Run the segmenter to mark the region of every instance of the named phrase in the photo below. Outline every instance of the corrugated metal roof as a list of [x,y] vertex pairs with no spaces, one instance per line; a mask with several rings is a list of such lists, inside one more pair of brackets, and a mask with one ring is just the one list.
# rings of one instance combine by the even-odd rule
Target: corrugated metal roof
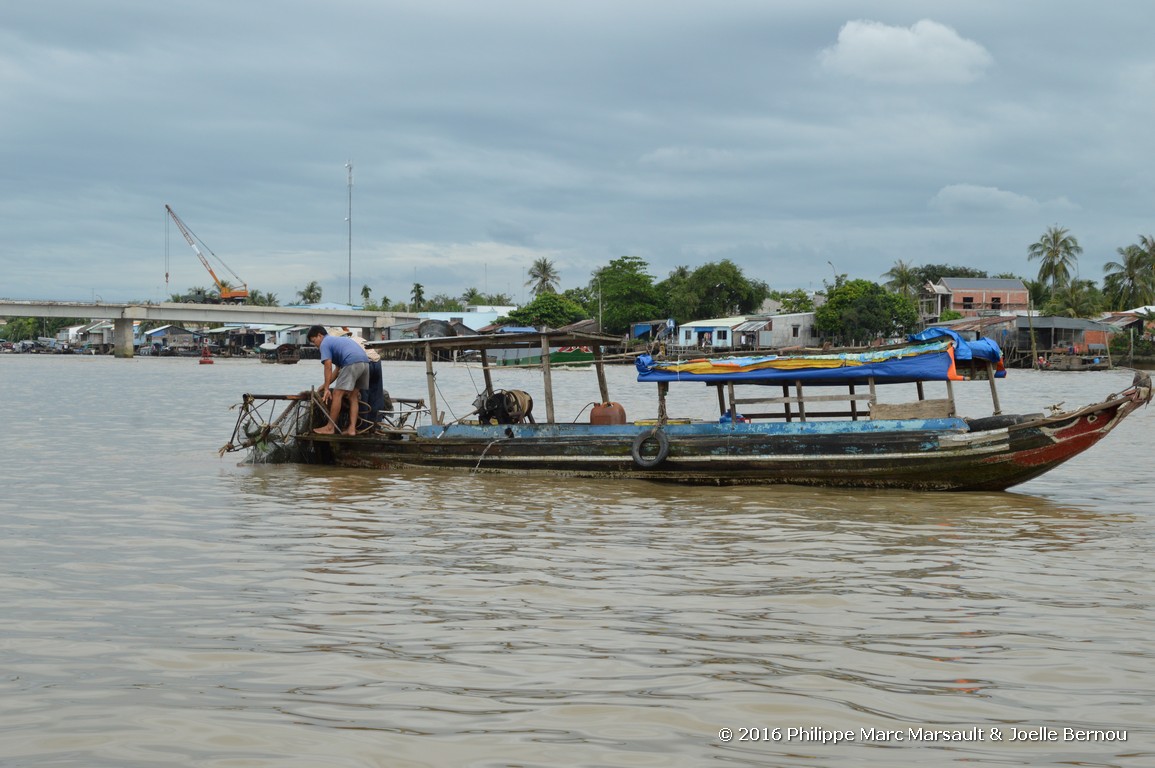
[[739,316],[735,317],[699,320],[680,324],[680,328],[734,328],[735,326],[748,320],[748,316]]
[[1079,318],[1070,318],[1055,316],[1042,316],[1032,318],[1020,317],[1017,324],[1019,328],[1027,328],[1032,326],[1037,329],[1084,330],[1099,330],[1110,331],[1115,329],[1108,324]]
[[939,281],[949,289],[954,292],[966,290],[1027,290],[1021,279],[948,277],[944,277]]
[[989,328],[1001,325],[1015,325],[1018,317],[1010,314],[1005,316],[982,316],[965,318],[946,322],[934,323],[929,327],[943,327],[960,332],[967,331],[977,331],[981,332]]

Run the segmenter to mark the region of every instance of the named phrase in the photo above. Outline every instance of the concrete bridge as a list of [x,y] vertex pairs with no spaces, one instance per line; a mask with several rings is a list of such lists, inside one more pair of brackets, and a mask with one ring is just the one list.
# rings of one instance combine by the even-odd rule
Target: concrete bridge
[[352,310],[345,310],[215,304],[73,302],[0,299],[0,317],[63,317],[113,321],[115,356],[133,357],[132,332],[134,321],[143,320],[183,323],[209,323],[214,324],[239,323],[249,325],[281,324],[338,326],[361,329],[365,338],[381,335],[372,333],[401,322],[420,320],[417,316]]

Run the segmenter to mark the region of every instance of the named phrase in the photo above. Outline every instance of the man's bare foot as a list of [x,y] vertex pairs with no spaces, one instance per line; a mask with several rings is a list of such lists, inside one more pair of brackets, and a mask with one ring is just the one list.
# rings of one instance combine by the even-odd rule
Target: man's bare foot
[[316,428],[312,431],[316,434],[335,434],[336,430],[332,425],[327,425],[325,426]]
[[345,431],[343,434],[346,436],[356,436],[357,434],[355,430],[353,431]]

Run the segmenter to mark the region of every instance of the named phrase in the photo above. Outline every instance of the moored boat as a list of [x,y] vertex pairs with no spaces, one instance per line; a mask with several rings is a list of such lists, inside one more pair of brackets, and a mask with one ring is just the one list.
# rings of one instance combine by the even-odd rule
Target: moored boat
[[281,344],[271,343],[264,343],[259,348],[259,354],[261,363],[290,364],[294,364],[298,363],[301,357],[299,347],[294,344],[285,343]]
[[[1000,349],[989,338],[969,343],[951,331],[931,331],[897,347],[865,351],[662,362],[641,355],[636,362],[638,382],[656,386],[656,415],[631,422],[608,394],[602,348],[617,343],[617,338],[557,331],[496,337],[474,336],[370,342],[385,355],[402,348],[423,350],[429,387],[425,398],[395,401],[382,419],[353,436],[315,434],[310,430],[327,420],[315,391],[291,395],[246,395],[232,439],[221,451],[251,449],[303,461],[380,469],[417,466],[481,472],[544,473],[554,476],[639,479],[697,484],[790,484],[943,490],[1003,490],[1047,472],[1094,445],[1152,395],[1150,378],[1140,372],[1130,388],[1082,408],[1031,414],[1002,414],[995,382],[1005,375]],[[592,351],[598,398],[586,424],[556,419],[549,356],[543,355],[541,366],[545,414],[535,413],[533,397],[523,391],[495,389],[486,351],[494,348],[547,350],[557,346],[586,346]],[[438,406],[435,367],[440,358],[480,350],[485,384],[467,416],[447,421]],[[712,387],[718,420],[683,418],[668,413],[667,398],[671,385]],[[989,384],[992,414],[968,419],[957,413],[953,387]],[[911,395],[900,402],[881,394],[902,387]],[[945,388],[945,397],[926,397],[931,384]]]

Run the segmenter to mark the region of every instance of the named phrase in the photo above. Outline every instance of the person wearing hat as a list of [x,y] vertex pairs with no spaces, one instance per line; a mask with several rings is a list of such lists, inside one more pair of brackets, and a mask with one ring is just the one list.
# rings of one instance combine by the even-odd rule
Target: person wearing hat
[[330,423],[313,430],[319,434],[336,434],[338,421],[344,402],[348,399],[350,418],[343,435],[355,436],[360,405],[360,392],[369,387],[369,359],[364,349],[352,337],[330,335],[323,326],[315,325],[310,327],[306,334],[308,341],[319,348],[321,360],[324,367],[323,400],[329,403],[329,413]]

